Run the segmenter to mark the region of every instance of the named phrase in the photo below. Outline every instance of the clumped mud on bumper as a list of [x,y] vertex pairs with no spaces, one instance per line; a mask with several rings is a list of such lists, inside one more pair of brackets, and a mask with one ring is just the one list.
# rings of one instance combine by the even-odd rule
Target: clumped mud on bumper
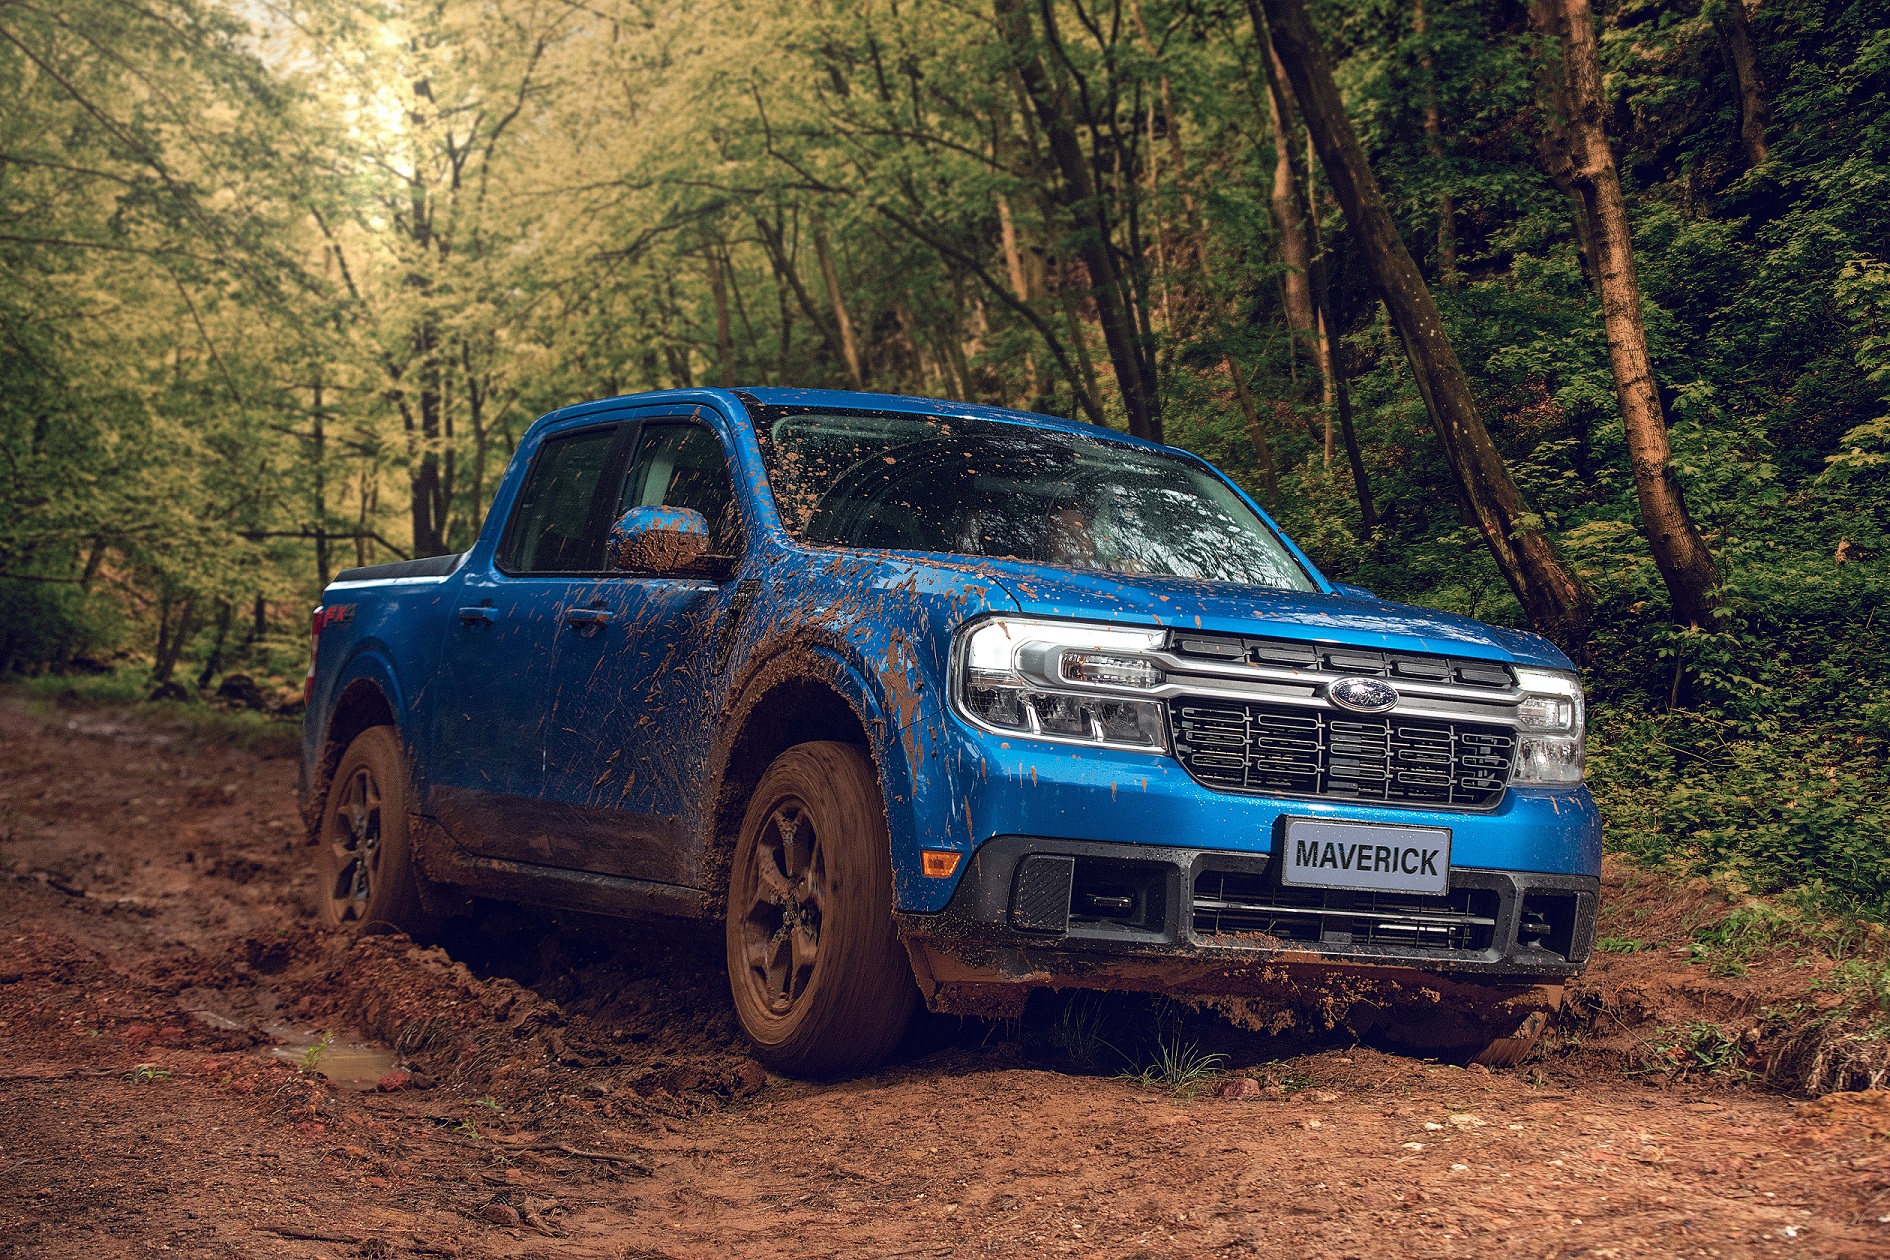
[[921,985],[933,1010],[990,1016],[1015,1014],[1035,988],[1127,990],[1170,995],[1214,1009],[1240,1026],[1277,1033],[1291,1026],[1425,1028],[1425,1040],[1470,1042],[1478,1033],[1559,1004],[1562,981],[1582,971],[1592,951],[1599,881],[1592,877],[1454,869],[1450,896],[1426,899],[1281,888],[1268,856],[1189,848],[1057,841],[1007,835],[982,846],[947,909],[936,915],[902,914],[899,921]]

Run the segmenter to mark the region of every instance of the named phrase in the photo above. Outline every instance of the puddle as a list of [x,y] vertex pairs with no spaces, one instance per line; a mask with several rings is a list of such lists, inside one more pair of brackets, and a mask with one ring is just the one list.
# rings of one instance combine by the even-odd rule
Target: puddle
[[269,1055],[300,1066],[312,1061],[315,1071],[333,1083],[348,1088],[370,1091],[384,1077],[397,1070],[397,1057],[390,1047],[335,1041],[323,1046],[320,1041],[303,1034],[286,1034],[290,1039],[268,1050]]
[[204,1005],[184,1008],[192,1017],[211,1027],[233,1031],[252,1031],[278,1043],[267,1048],[266,1054],[299,1067],[307,1066],[336,1085],[355,1090],[373,1090],[382,1078],[399,1069],[396,1055],[392,1048],[370,1043],[336,1039],[325,1042],[319,1030],[297,1028],[269,1016],[282,1014],[271,1000],[257,1004],[257,1017],[244,1019],[214,1008],[208,995],[194,990],[186,992],[186,1000],[194,999]]

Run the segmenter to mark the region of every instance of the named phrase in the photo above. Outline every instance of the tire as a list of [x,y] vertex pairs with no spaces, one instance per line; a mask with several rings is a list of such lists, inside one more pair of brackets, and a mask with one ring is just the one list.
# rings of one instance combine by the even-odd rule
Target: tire
[[728,968],[735,1011],[761,1062],[789,1075],[823,1077],[863,1071],[883,1061],[898,1044],[916,1009],[918,992],[892,917],[892,868],[885,812],[873,764],[861,749],[836,742],[809,742],[786,750],[768,767],[749,802],[731,868],[726,929]]
[[320,916],[328,926],[364,934],[404,932],[418,939],[430,935],[435,925],[421,902],[421,877],[413,864],[408,829],[409,772],[396,730],[382,725],[360,733],[343,753],[327,795],[318,841],[316,895]]
[[1553,1022],[1553,1011],[1535,1010],[1525,1016],[1514,1033],[1508,1036],[1491,1039],[1478,1048],[1470,1061],[1490,1068],[1505,1068],[1519,1065],[1533,1052],[1541,1038]]
[[1537,986],[1513,1000],[1484,1003],[1463,1002],[1397,1012],[1376,1027],[1381,1036],[1399,1052],[1461,1063],[1475,1063],[1492,1069],[1519,1066],[1535,1049],[1553,1021],[1562,999],[1562,985]]

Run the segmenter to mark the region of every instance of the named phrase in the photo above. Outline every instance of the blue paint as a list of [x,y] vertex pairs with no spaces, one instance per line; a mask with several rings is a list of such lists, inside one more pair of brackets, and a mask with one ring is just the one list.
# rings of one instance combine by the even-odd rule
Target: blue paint
[[[977,729],[947,703],[954,630],[977,618],[1004,613],[1128,626],[1249,635],[1565,670],[1570,662],[1543,638],[1383,600],[1355,587],[1335,587],[1282,535],[1315,589],[1299,592],[1186,579],[1060,568],[1010,559],[808,547],[783,527],[744,396],[765,405],[871,410],[1011,423],[1167,451],[1068,419],[935,400],[810,390],[675,390],[566,407],[533,424],[500,484],[480,538],[446,577],[338,583],[324,598],[356,604],[356,616],[323,630],[304,738],[304,777],[315,782],[334,707],[351,682],[382,688],[412,756],[420,809],[445,821],[460,844],[476,852],[701,888],[714,882],[712,797],[736,731],[729,724],[780,660],[812,660],[860,720],[880,771],[893,847],[896,904],[909,911],[939,911],[957,883],[920,874],[921,848],[972,852],[988,837],[1007,834],[1266,852],[1282,815],[1451,827],[1456,865],[1588,876],[1599,872],[1600,823],[1587,789],[1512,788],[1491,813],[1242,795],[1202,787],[1169,754],[1079,747]],[[656,422],[704,425],[723,444],[732,473],[737,552],[713,575],[509,574],[500,563],[502,541],[533,461],[548,440],[614,424],[619,467]],[[598,557],[618,503],[593,514]]]

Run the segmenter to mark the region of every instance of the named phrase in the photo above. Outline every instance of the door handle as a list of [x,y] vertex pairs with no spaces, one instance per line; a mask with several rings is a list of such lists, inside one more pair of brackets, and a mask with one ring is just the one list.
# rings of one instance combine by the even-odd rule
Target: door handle
[[581,632],[598,629],[609,623],[613,615],[609,610],[586,608],[580,609],[567,609],[562,616],[563,623]]
[[467,606],[458,608],[457,615],[460,621],[467,624],[490,623],[494,621],[495,617],[494,609],[488,606]]

